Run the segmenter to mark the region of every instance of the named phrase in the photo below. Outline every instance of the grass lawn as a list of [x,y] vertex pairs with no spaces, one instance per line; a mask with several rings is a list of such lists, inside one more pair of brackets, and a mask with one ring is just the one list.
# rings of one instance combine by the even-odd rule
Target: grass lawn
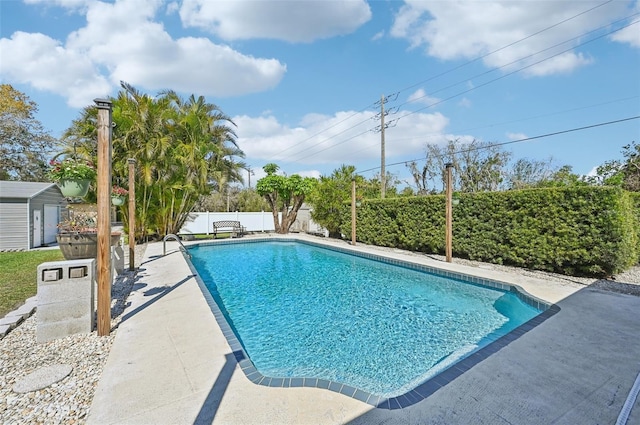
[[7,313],[22,305],[26,299],[37,294],[37,266],[43,262],[65,260],[59,249],[43,250],[19,252],[0,252],[0,318],[4,317]]

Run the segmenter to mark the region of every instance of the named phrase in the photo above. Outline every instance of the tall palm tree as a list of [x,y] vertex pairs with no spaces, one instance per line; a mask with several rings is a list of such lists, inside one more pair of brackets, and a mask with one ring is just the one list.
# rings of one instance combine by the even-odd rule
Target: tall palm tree
[[[173,91],[162,92],[159,96],[153,97],[141,92],[126,82],[121,82],[122,89],[113,100],[112,118],[114,123],[112,153],[113,180],[122,185],[128,180],[128,158],[136,158],[136,237],[142,240],[149,235],[161,235],[177,232],[201,195],[210,193],[210,180],[231,181],[241,181],[241,169],[246,165],[234,159],[245,156],[237,144],[233,121],[215,105],[207,102],[204,97],[191,95],[186,101]],[[91,106],[84,109],[64,135],[65,153],[71,153],[95,160],[97,133],[97,107]],[[128,228],[128,204],[124,204],[124,225]]]

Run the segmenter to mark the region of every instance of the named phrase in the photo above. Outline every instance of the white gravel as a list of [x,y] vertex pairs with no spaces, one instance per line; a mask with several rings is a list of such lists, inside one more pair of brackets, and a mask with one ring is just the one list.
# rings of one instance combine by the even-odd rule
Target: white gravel
[[[80,424],[85,422],[96,388],[109,354],[117,329],[107,337],[98,337],[95,331],[90,334],[75,335],[41,344],[36,343],[36,321],[34,315],[0,341],[0,424]],[[574,277],[459,259],[454,259],[453,262],[470,266],[504,271],[556,281],[561,284],[567,284],[585,287],[591,285],[604,289],[640,295],[640,265],[614,277],[615,280],[602,280]],[[70,364],[73,368],[71,374],[61,381],[41,390],[23,394],[13,393],[12,388],[15,383],[38,368],[56,364]],[[112,297],[112,330],[118,323],[135,278],[135,273],[125,272],[113,286]],[[142,259],[144,251],[144,244],[136,250],[136,259]],[[444,261],[444,257],[429,255],[434,259]],[[416,252],[410,255],[424,255]]]
[[[127,298],[135,281],[135,272],[125,271],[112,286],[112,333],[106,337],[98,337],[95,331],[90,334],[78,334],[40,344],[36,343],[36,313],[0,340],[0,424],[80,424],[85,422],[99,380],[108,357]],[[14,384],[37,369],[58,364],[69,364],[73,369],[65,379],[41,390],[20,394],[12,391]],[[136,264],[143,257],[145,245],[139,245],[136,249]]]

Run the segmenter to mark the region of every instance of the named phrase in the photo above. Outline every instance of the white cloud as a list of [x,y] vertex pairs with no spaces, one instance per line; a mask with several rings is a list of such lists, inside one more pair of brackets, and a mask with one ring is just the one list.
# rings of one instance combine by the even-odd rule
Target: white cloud
[[375,34],[371,39],[372,41],[376,41],[381,39],[384,38],[385,34],[385,32],[384,30]]
[[347,34],[352,32],[371,18],[371,11],[365,0],[335,1],[309,0],[305,1],[266,1],[240,0],[215,2],[207,0],[184,0],[180,12],[183,25],[205,29],[226,40],[261,38],[277,39],[292,42],[308,42],[318,39]]
[[428,96],[424,89],[420,88],[408,97],[408,102],[414,102],[423,104],[429,106],[439,103],[441,100],[440,98]]
[[[237,116],[232,118],[238,126],[238,144],[248,158],[267,162],[309,164],[337,164],[379,158],[380,152],[380,134],[372,131],[377,125],[372,119],[378,111],[367,111],[363,112],[343,111],[330,116],[315,114],[310,114],[304,117],[297,126],[289,126],[279,122],[274,116],[263,116],[259,117]],[[427,114],[411,114],[397,121],[396,125],[386,130],[386,154],[388,158],[420,152],[424,149],[425,137],[442,135],[449,121],[445,116],[439,113]]]
[[[627,43],[636,48],[640,48],[640,22],[635,22],[635,23],[611,35],[611,39],[618,42]],[[635,6],[631,12],[640,13],[640,1],[636,0]],[[637,21],[637,15],[632,19]]]
[[[205,38],[186,37],[174,39],[155,18],[162,1],[118,0],[114,3],[90,2],[86,11],[87,25],[70,34],[64,43],[44,35],[17,32],[10,38],[0,39],[3,57],[0,67],[2,75],[36,88],[66,96],[68,104],[73,107],[86,106],[97,95],[104,96],[111,93],[121,79],[141,89],[156,90],[171,88],[179,92],[196,92],[203,95],[230,96],[262,91],[272,88],[278,84],[286,72],[286,66],[275,59],[258,58],[240,53],[227,46],[216,44]],[[77,6],[80,2],[58,0],[58,3]]]
[[23,84],[30,84],[37,89],[54,93],[66,97],[69,105],[73,107],[82,107],[92,102],[93,98],[105,96],[111,92],[111,86],[105,77],[99,74],[97,67],[89,58],[77,51],[66,49],[57,41],[45,35],[37,33],[33,34],[21,32],[15,32],[10,39],[4,38],[0,40],[0,49],[3,53],[3,59],[0,63],[0,73],[11,81]]
[[617,33],[613,34],[612,38],[613,40],[630,44],[633,47],[640,48],[640,27],[639,29],[637,23],[624,29]]
[[472,102],[468,98],[464,97],[458,102],[458,105],[465,108],[469,108],[472,106]]
[[594,177],[598,175],[597,168],[598,170],[598,166],[594,166],[585,176],[590,177]]
[[318,171],[319,170],[301,170],[303,171],[298,171],[294,173],[299,175],[302,177],[309,177],[317,179],[323,174]]
[[506,134],[507,138],[512,141],[518,140],[522,140],[528,138],[528,137],[526,134],[522,133],[515,133],[509,132],[507,133]]
[[[571,51],[559,53],[584,40],[577,40],[559,47],[555,50],[528,57],[537,52],[585,33],[627,14],[625,2],[612,2],[548,30],[542,31],[553,24],[566,20],[597,5],[597,3],[565,1],[544,2],[486,1],[463,1],[429,2],[418,0],[406,0],[396,15],[391,31],[392,36],[406,39],[412,48],[424,48],[427,54],[444,60],[471,59],[486,55],[482,60],[489,67],[501,67],[508,64],[504,70],[513,70],[529,65],[533,65],[524,71],[526,75],[545,75],[568,72],[592,62],[582,54]],[[554,54],[560,54],[555,58],[537,65],[533,64]],[[537,32],[541,33],[530,38],[526,38]]]
[[48,6],[54,5],[62,7],[69,9],[76,9],[83,8],[89,5],[92,0],[23,0],[27,4],[44,4]]

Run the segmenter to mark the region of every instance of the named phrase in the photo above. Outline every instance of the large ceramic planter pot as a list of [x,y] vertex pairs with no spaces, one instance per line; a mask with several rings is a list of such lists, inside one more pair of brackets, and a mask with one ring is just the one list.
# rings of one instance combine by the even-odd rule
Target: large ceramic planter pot
[[91,180],[74,180],[62,179],[57,184],[61,191],[64,197],[68,197],[81,198],[87,195],[89,187]]
[[[89,233],[61,233],[56,236],[58,243],[63,255],[66,260],[88,259],[97,257],[97,247],[98,235],[94,232]],[[121,233],[111,233],[111,246],[115,246],[119,244]]]
[[125,197],[123,196],[112,196],[111,199],[112,204],[115,206],[120,206],[124,205],[125,201]]

